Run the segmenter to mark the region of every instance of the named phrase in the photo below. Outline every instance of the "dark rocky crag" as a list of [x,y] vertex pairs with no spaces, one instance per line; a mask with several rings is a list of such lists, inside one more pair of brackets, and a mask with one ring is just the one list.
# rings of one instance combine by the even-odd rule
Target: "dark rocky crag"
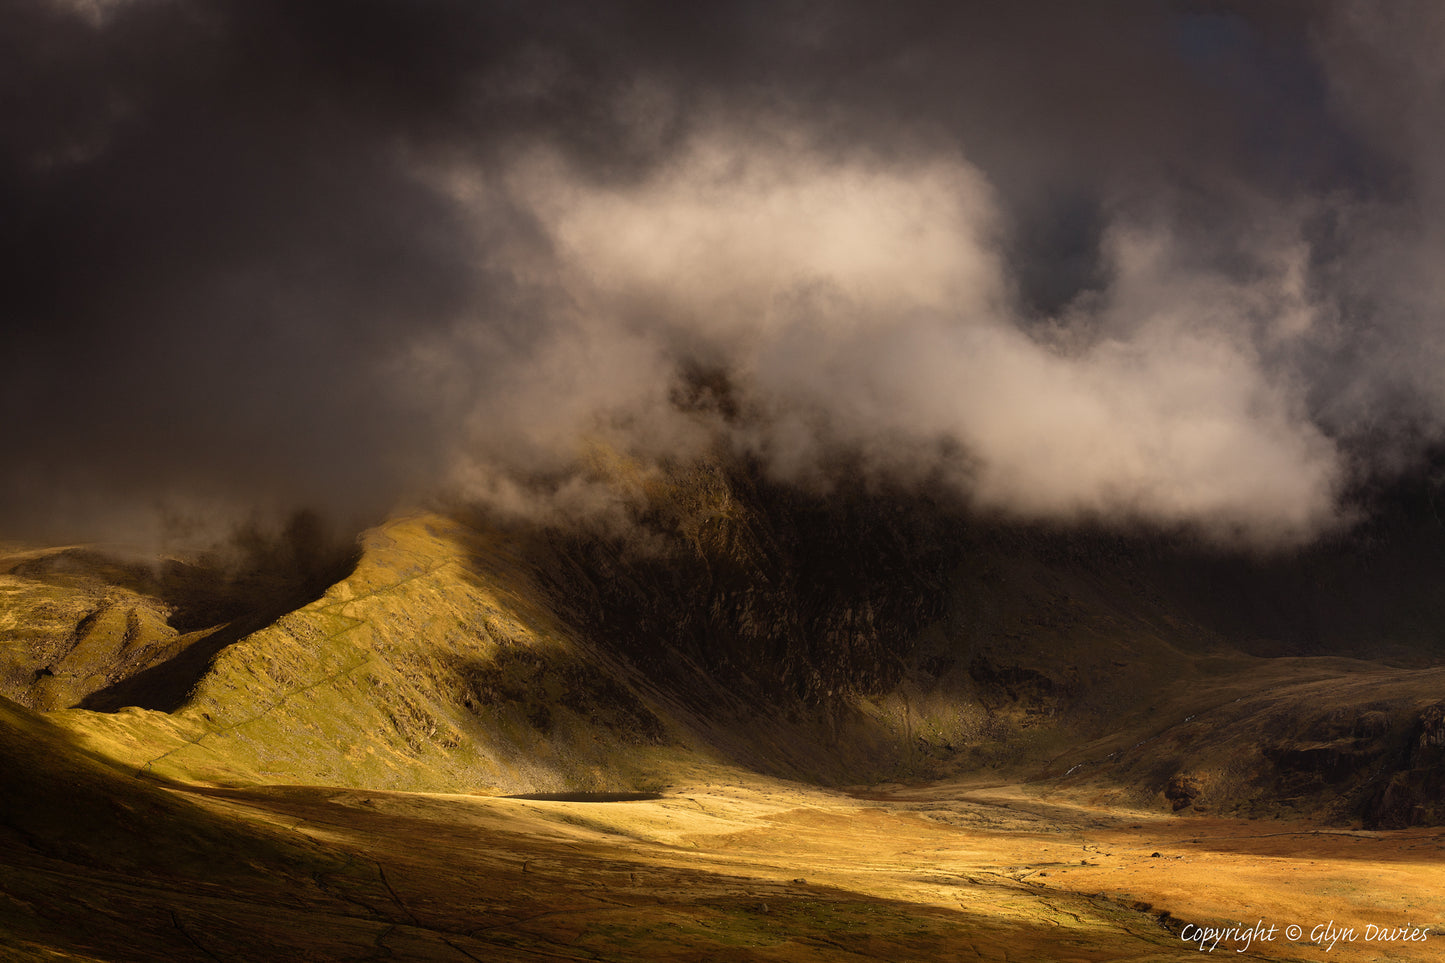
[[11,554],[3,572],[12,603],[4,693],[33,708],[64,710],[56,718],[127,762],[175,777],[515,792],[650,791],[706,759],[833,785],[999,775],[1181,812],[1308,813],[1384,826],[1439,822],[1438,642],[1430,633],[1445,538],[1433,518],[1434,489],[1413,481],[1376,495],[1370,524],[1289,556],[1240,556],[1196,545],[1180,535],[1027,525],[980,516],[926,486],[892,486],[840,468],[829,488],[780,485],[743,457],[718,454],[683,465],[639,467],[619,453],[592,480],[632,493],[628,528],[518,525],[472,510],[399,519],[362,537],[359,555],[327,549],[314,524],[297,522],[258,562],[208,586],[203,567],[176,559],[159,568],[122,565],[86,549]]

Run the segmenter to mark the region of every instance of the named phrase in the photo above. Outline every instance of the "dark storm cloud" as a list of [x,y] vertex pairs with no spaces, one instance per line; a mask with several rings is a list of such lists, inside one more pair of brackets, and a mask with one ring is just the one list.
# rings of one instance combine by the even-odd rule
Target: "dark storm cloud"
[[28,30],[7,30],[8,100],[4,235],[7,328],[15,348],[5,359],[4,388],[12,435],[8,481],[34,479],[26,498],[73,486],[113,491],[119,500],[197,486],[235,492],[297,489],[356,481],[376,442],[406,444],[395,404],[371,397],[367,384],[402,316],[424,324],[464,301],[469,281],[456,267],[468,240],[444,208],[402,176],[402,158],[377,146],[373,131],[301,83],[294,65],[258,57],[221,11],[183,5],[141,3],[115,6],[100,27],[61,12],[30,7]]
[[[642,459],[689,456],[720,442],[761,456],[779,476],[814,485],[830,451],[849,450],[880,476],[946,478],[983,505],[1031,515],[1133,517],[1267,539],[1300,539],[1330,522],[1340,488],[1389,423],[1397,454],[1440,431],[1438,286],[1421,287],[1443,236],[1428,41],[1440,18],[1431,8],[1194,4],[547,3],[30,0],[6,6],[0,31],[0,307],[8,346],[0,360],[7,466],[0,482],[5,531],[29,535],[310,501],[344,512],[384,510],[396,497],[454,484],[522,511],[605,512],[617,495],[590,483],[599,446]],[[727,371],[747,416],[738,420],[677,408],[678,373],[700,365]],[[537,476],[553,479],[550,498],[537,502]]]
[[526,216],[494,205],[483,224],[463,223],[453,202],[416,173],[420,159],[457,153],[478,164],[516,136],[551,136],[601,166],[639,161],[606,101],[608,88],[631,71],[612,62],[585,4],[530,13],[471,3],[36,2],[8,5],[0,55],[3,88],[0,248],[4,255],[3,313],[9,342],[0,369],[9,421],[4,500],[10,525],[77,512],[73,494],[89,492],[103,513],[127,501],[155,502],[194,495],[371,504],[443,468],[453,411],[408,377],[407,356],[417,339],[479,316],[515,343],[546,319],[517,317],[512,307],[528,301],[503,270],[492,274],[483,248],[526,246]]

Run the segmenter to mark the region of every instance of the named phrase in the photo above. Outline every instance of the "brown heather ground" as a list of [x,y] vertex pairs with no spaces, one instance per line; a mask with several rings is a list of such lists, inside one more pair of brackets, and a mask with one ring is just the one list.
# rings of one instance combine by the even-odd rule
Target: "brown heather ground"
[[[51,857],[11,844],[0,894],[0,946],[16,959],[404,960],[1167,960],[1196,955],[1181,938],[1185,924],[1227,926],[1264,920],[1281,928],[1273,942],[1220,944],[1236,959],[1434,960],[1440,935],[1421,942],[1365,942],[1366,925],[1441,927],[1438,870],[1445,833],[1343,831],[1304,823],[1177,816],[1045,799],[1021,786],[935,786],[850,795],[716,771],[705,785],[675,787],[657,799],[606,802],[554,801],[292,787],[164,790],[186,812],[152,841],[159,854],[152,866],[122,872],[106,868],[103,839],[92,850]],[[220,827],[203,837],[212,868],[170,858],[195,845],[194,823]],[[1358,933],[1330,949],[1309,940],[1310,930],[1331,920]],[[1290,922],[1304,928],[1300,941],[1283,935]]]
[[[1190,927],[1278,926],[1273,941],[1222,940],[1215,952],[1248,959],[1432,960],[1445,937],[1438,873],[1445,835],[1437,829],[1444,669],[1347,659],[1248,655],[1181,616],[1166,598],[1126,592],[1119,572],[978,548],[948,572],[941,605],[922,614],[906,658],[868,664],[858,643],[880,608],[867,600],[824,622],[835,644],[877,683],[825,699],[796,685],[837,686],[819,652],[780,649],[795,690],[768,679],[743,657],[790,637],[795,618],[709,561],[714,594],[689,601],[739,628],[732,660],[705,665],[706,652],[623,637],[632,631],[665,632],[673,609],[622,610],[608,588],[577,586],[607,560],[576,559],[437,516],[414,516],[369,533],[350,574],[312,592],[301,581],[197,596],[197,572],[183,569],[183,589],[85,553],[14,552],[0,559],[0,664],[9,697],[0,708],[0,958],[22,960],[1168,960],[1198,957]],[[649,564],[616,564],[607,577],[644,600],[653,594]],[[1370,927],[1431,927],[1426,940],[1372,939]],[[1329,946],[1310,935],[1329,922],[1354,933]],[[106,701],[132,706],[113,713],[68,707]]]

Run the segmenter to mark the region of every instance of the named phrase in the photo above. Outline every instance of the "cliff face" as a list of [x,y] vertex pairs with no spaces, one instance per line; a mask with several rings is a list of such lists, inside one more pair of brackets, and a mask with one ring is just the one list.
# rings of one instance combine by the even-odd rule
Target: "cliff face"
[[[6,692],[84,736],[90,746],[143,771],[190,780],[501,792],[648,791],[720,765],[833,784],[1007,774],[1179,811],[1316,812],[1383,825],[1438,821],[1433,716],[1439,671],[1336,656],[1361,650],[1360,634],[1310,635],[1321,587],[1276,600],[1259,618],[1260,594],[1286,584],[1284,560],[1226,559],[1151,537],[1029,527],[981,519],[924,494],[844,486],[813,494],[772,483],[743,464],[719,460],[647,476],[626,528],[606,532],[510,525],[467,514],[406,516],[363,535],[359,555],[328,568],[291,559],[264,588],[203,591],[198,570],[128,568],[77,551],[10,555],[6,576],[9,595]],[[1426,652],[1415,638],[1424,615],[1381,614],[1380,650]],[[1295,572],[1347,572],[1348,546],[1315,549]],[[1382,589],[1353,581],[1360,599]]]

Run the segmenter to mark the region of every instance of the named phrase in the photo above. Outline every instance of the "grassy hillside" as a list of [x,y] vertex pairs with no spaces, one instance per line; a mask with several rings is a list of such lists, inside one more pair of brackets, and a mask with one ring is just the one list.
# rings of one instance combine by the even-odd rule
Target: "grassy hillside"
[[[289,784],[492,793],[654,791],[723,766],[831,785],[937,780],[984,773],[1069,786],[1168,811],[1312,812],[1340,819],[1403,825],[1441,818],[1429,798],[1436,673],[1329,655],[1261,657],[1256,636],[1218,628],[1249,617],[1215,602],[1213,624],[1192,614],[1219,593],[1221,561],[1149,539],[1033,529],[976,519],[922,495],[852,488],[811,495],[773,485],[735,464],[646,473],[618,457],[602,463],[598,477],[639,495],[628,534],[507,526],[471,515],[414,514],[367,532],[344,567],[302,566],[298,548],[272,557],[287,576],[242,604],[202,606],[193,570],[189,591],[77,551],[9,557],[10,695],[52,713],[89,748],[157,777],[224,785]],[[343,576],[324,586],[297,573],[322,570]],[[202,611],[231,620],[196,629]]]
[[31,707],[46,710],[69,707],[124,676],[133,674],[178,654],[192,641],[168,622],[171,611],[155,594],[133,587],[137,570],[120,565],[94,552],[75,548],[40,551],[14,550],[0,553],[0,693]]
[[509,558],[506,546],[439,516],[418,516],[391,523],[367,534],[355,569],[321,596],[219,650],[175,713],[129,708],[112,715],[72,709],[58,717],[94,747],[156,776],[223,783],[254,782],[493,792],[621,788],[655,785],[685,750],[620,670],[592,651],[532,597],[525,571]]

